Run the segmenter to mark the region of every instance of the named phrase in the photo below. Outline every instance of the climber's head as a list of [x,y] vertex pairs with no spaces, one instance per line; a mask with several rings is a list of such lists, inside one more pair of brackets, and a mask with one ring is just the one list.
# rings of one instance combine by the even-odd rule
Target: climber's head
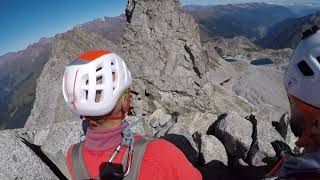
[[62,88],[64,99],[69,110],[78,115],[90,121],[90,124],[97,126],[106,120],[123,120],[129,111],[130,105],[130,90],[129,88],[132,82],[131,74],[126,65],[126,64],[117,54],[102,50],[95,50],[93,51],[89,51],[79,56],[66,67],[64,74]]
[[313,26],[313,28],[305,32],[301,42],[296,49],[289,62],[288,68],[284,80],[284,84],[290,101],[291,113],[291,128],[296,135],[300,137],[296,144],[305,147],[305,149],[309,150],[315,147],[320,147],[320,140],[318,144],[319,135],[315,132],[320,128],[320,33],[319,28]]

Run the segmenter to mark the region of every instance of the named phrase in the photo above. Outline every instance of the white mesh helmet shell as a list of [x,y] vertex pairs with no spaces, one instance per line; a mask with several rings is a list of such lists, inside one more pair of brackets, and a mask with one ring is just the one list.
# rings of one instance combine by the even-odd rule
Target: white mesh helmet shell
[[[89,51],[81,55],[69,64],[65,69],[62,87],[63,95],[66,102],[67,108],[76,114],[84,116],[101,116],[110,113],[114,108],[122,94],[128,89],[132,82],[131,74],[127,67],[126,63],[117,54],[102,50],[92,50],[94,51]],[[101,94],[100,98],[96,99],[97,93]]]
[[293,96],[306,103],[316,107],[320,109],[320,32],[318,28],[313,28],[310,30],[308,30],[309,34],[303,34],[308,37],[304,37],[299,45],[298,45],[290,59],[288,67],[284,79],[284,83],[286,90],[289,95]]

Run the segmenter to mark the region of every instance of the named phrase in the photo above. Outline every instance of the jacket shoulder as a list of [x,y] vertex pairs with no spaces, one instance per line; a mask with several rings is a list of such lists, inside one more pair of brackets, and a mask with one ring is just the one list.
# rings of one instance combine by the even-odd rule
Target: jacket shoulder
[[202,179],[200,172],[195,168],[192,165],[185,156],[182,151],[176,147],[176,146],[164,139],[157,139],[150,142],[147,147],[144,154],[139,175],[139,179],[147,179],[153,176],[157,180],[169,180],[174,179],[195,180]]

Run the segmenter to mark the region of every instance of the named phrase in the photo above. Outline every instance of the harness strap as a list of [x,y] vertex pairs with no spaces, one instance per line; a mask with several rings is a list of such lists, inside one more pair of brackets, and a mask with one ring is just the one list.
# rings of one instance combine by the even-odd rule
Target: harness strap
[[73,145],[72,151],[71,154],[72,170],[74,175],[76,179],[77,180],[90,179],[90,176],[89,176],[83,160],[82,148],[84,143],[84,141],[82,141],[78,143]]
[[[138,180],[139,171],[141,166],[143,156],[146,148],[149,142],[153,141],[150,139],[141,138],[141,139],[134,141],[133,148],[132,162],[130,170],[128,175],[124,177],[124,179],[122,180]],[[127,162],[126,160],[125,162]]]
[[123,156],[121,164],[124,170],[125,169],[126,169],[128,164],[126,163],[128,163],[129,149],[130,148],[127,148]]
[[[150,139],[140,138],[142,139],[136,140],[134,141],[133,148],[132,161],[130,169],[129,174],[122,179],[124,180],[137,180],[138,178],[140,168],[145,150],[149,142],[153,141]],[[90,176],[89,176],[83,160],[82,148],[84,143],[83,141],[82,141],[72,146],[74,147],[73,148],[71,154],[72,169],[74,176],[77,180],[90,179]],[[122,159],[122,165],[123,169],[126,169],[128,164],[127,163],[129,153],[129,149],[128,147]]]

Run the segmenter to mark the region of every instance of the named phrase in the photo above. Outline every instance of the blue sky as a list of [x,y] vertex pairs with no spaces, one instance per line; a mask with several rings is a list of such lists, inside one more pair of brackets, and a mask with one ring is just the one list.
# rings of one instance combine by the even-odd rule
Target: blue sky
[[[0,29],[0,55],[4,54],[8,52],[12,52],[24,49],[30,44],[38,41],[42,37],[48,37],[53,36],[57,33],[65,32],[74,26],[94,19],[99,17],[110,16],[117,16],[124,12],[126,4],[126,0],[0,0],[0,20],[1,24]],[[214,4],[241,3],[248,2],[263,2],[263,0],[181,0],[182,5],[191,4],[199,4],[203,5]],[[316,2],[319,0],[265,0],[268,2],[292,2],[307,3]]]

